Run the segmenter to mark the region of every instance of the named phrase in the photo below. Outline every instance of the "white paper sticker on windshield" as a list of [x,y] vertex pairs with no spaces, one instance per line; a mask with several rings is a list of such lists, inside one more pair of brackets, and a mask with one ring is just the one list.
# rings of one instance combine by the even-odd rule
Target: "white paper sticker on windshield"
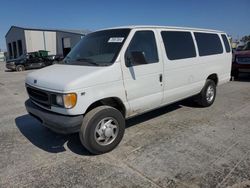
[[109,39],[108,42],[111,43],[122,43],[124,39],[124,37],[113,37]]

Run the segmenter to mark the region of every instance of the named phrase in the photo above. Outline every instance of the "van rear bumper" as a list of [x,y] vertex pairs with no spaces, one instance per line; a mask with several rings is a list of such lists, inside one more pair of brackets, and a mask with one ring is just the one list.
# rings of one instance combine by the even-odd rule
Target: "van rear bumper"
[[29,98],[25,103],[26,110],[27,110],[30,115],[34,117],[38,120],[46,127],[47,127],[53,131],[59,133],[64,134],[68,134],[72,133],[79,132],[83,119],[83,115],[71,116],[64,115],[55,113],[44,109],[35,105]]

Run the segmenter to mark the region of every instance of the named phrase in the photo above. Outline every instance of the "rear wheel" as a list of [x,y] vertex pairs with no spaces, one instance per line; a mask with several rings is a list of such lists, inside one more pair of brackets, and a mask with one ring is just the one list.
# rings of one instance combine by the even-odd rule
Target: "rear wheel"
[[119,144],[123,137],[125,129],[125,120],[121,112],[114,108],[109,106],[101,106],[92,110],[85,115],[79,134],[81,142],[91,153],[95,154],[99,154],[111,151],[113,149]]
[[202,90],[198,96],[197,95],[197,100],[198,104],[204,107],[206,107],[211,106],[214,102],[216,95],[216,86],[214,81],[209,79],[208,79],[205,84]]
[[22,65],[17,65],[16,67],[16,71],[19,72],[26,70],[24,69],[26,68]]

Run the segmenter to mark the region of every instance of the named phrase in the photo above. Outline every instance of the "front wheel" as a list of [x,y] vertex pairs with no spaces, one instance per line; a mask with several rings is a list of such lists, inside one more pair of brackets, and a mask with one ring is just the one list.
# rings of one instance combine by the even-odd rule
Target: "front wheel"
[[16,71],[19,72],[26,70],[24,69],[26,68],[22,65],[17,65],[16,67]]
[[123,137],[125,129],[125,120],[121,112],[114,108],[109,106],[101,106],[96,108],[95,108],[86,114],[83,121],[79,134],[81,142],[85,148],[89,150],[92,154],[100,154],[108,152],[112,150],[119,144]]
[[197,97],[197,100],[198,104],[204,107],[206,107],[211,106],[214,102],[216,95],[216,85],[214,81],[209,79],[208,79],[205,84],[202,90]]

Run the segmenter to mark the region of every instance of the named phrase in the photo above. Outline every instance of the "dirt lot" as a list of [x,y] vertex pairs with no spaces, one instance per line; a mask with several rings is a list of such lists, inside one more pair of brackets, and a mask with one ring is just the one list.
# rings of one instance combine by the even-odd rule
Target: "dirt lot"
[[183,101],[145,114],[127,121],[126,133],[122,142],[115,150],[107,154],[96,156],[90,155],[81,145],[77,134],[64,136],[56,134],[45,128],[36,120],[27,114],[23,104],[27,97],[24,85],[25,75],[31,71],[19,72],[5,72],[4,64],[0,64],[0,187],[95,187],[217,187],[237,186],[242,187],[249,185],[250,173],[250,76],[242,75],[241,80],[228,83],[218,88],[218,94],[214,105],[209,108],[200,108],[187,101]]

